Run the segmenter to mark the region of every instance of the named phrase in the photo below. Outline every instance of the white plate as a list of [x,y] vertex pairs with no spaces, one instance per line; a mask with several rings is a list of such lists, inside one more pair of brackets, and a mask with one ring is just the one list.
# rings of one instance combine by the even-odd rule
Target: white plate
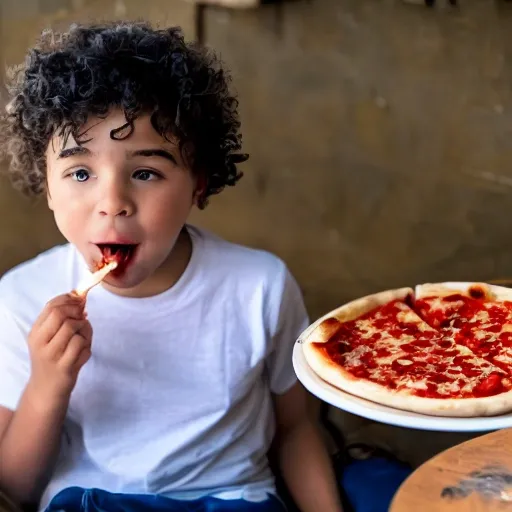
[[338,408],[353,414],[376,421],[392,425],[423,430],[454,432],[483,432],[512,427],[512,414],[492,417],[460,418],[434,417],[400,410],[380,405],[344,392],[330,385],[318,377],[309,366],[304,356],[301,345],[296,342],[293,353],[293,365],[297,376],[306,389],[322,400]]

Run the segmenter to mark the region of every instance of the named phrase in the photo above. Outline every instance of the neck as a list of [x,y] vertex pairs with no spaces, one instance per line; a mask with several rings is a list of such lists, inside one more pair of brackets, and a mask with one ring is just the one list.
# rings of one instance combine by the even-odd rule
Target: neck
[[134,288],[125,288],[127,289],[114,288],[105,283],[102,284],[106,289],[118,295],[133,298],[142,298],[157,295],[164,292],[175,285],[187,268],[192,252],[192,242],[187,230],[184,228],[180,233],[173,248],[166,261],[147,279]]

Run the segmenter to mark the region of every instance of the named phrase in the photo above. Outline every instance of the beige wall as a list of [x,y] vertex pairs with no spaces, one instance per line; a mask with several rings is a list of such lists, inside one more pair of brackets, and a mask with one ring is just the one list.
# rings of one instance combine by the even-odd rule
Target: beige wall
[[233,70],[241,98],[247,149],[254,156],[246,166],[247,176],[237,192],[230,191],[205,216],[205,223],[238,240],[275,250],[289,262],[304,288],[312,315],[317,315],[347,299],[382,289],[429,280],[484,279],[512,276],[512,239],[510,232],[512,177],[511,111],[512,69],[510,65],[510,12],[498,13],[495,1],[467,0],[459,12],[430,10],[397,2],[358,0],[318,0],[314,2],[292,2],[247,13],[212,10],[206,20],[206,42],[219,49]]

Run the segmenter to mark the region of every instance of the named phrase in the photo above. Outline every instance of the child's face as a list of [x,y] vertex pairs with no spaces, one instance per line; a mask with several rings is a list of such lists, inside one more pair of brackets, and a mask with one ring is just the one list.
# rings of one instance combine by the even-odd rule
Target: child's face
[[181,230],[197,197],[196,180],[181,158],[177,145],[167,141],[157,133],[151,125],[149,116],[140,117],[135,121],[133,134],[121,140],[114,140],[110,137],[111,131],[124,125],[126,121],[122,111],[114,110],[105,119],[91,118],[84,127],[82,139],[89,140],[80,146],[70,137],[64,147],[62,139],[55,137],[47,148],[47,182],[49,207],[53,210],[58,227],[67,240],[77,247],[92,269],[103,260],[102,244],[129,244],[125,255],[126,263],[119,271],[110,274],[106,281],[109,286],[127,291],[141,286],[147,288],[148,281],[165,281],[172,267],[170,255]]

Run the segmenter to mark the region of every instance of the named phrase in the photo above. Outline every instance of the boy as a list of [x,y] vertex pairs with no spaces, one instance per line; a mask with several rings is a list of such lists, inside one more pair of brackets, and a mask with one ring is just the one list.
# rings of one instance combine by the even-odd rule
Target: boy
[[[11,84],[12,98],[0,123],[2,153],[9,157],[12,179],[24,192],[46,195],[58,227],[69,243],[52,249],[8,272],[0,281],[0,488],[19,503],[38,502],[40,510],[167,510],[276,512],[286,510],[277,495],[267,456],[273,438],[281,472],[298,507],[305,512],[341,511],[329,458],[314,420],[307,412],[305,392],[296,381],[290,359],[295,338],[309,323],[298,286],[282,262],[268,253],[237,246],[186,223],[192,206],[205,207],[208,197],[239,181],[237,164],[247,159],[242,153],[236,99],[229,93],[226,74],[214,56],[184,41],[178,29],[155,31],[145,24],[127,23],[75,28],[60,37],[47,31]],[[82,300],[71,292],[85,275],[114,253],[120,266]]]

